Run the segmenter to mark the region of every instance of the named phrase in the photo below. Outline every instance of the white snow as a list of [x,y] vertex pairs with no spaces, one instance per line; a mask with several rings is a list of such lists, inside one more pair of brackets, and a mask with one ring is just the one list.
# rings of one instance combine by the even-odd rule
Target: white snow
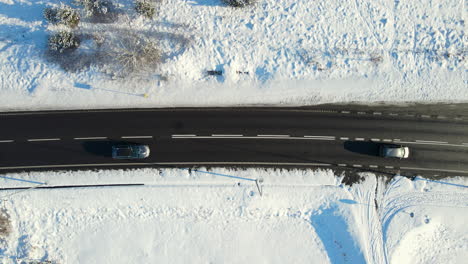
[[[262,197],[253,182],[237,180],[198,172],[175,169],[142,169],[127,171],[41,172],[8,174],[8,177],[45,182],[50,186],[68,184],[142,183],[146,186],[76,189],[31,189],[27,191],[0,191],[3,207],[10,216],[12,231],[2,242],[2,254],[6,264],[13,259],[50,260],[59,263],[217,263],[311,263],[461,263],[466,260],[468,229],[464,222],[468,216],[468,181],[464,178],[455,178],[434,182],[419,178],[413,181],[397,176],[387,184],[368,173],[364,182],[347,187],[329,171],[295,170],[262,170],[258,169],[236,170],[217,168],[215,172],[241,177],[264,180]],[[2,187],[33,185],[2,179]],[[374,199],[379,206],[376,210]]]
[[[191,106],[270,105],[308,105],[331,102],[468,101],[465,23],[466,1],[452,0],[373,1],[281,0],[259,0],[255,6],[244,9],[227,8],[218,0],[162,0],[155,20],[147,20],[135,15],[131,0],[114,0],[125,14],[112,24],[94,24],[82,19],[77,33],[97,33],[119,39],[129,30],[159,41],[167,59],[149,75],[142,74],[116,79],[94,66],[80,72],[68,72],[45,57],[47,35],[64,28],[47,24],[42,17],[43,8],[60,4],[52,0],[0,0],[0,110],[76,109],[89,108]],[[0,191],[2,202],[0,237],[0,255],[3,263],[19,263],[23,261],[48,260],[58,263],[406,263],[464,263],[468,257],[468,199],[467,178],[455,178],[434,182],[419,178],[413,181],[397,176],[388,183],[372,174],[365,175],[366,180],[351,187],[341,184],[341,178],[330,171],[295,170],[235,170],[219,168],[215,172],[253,179],[264,179],[262,197],[253,181],[241,181],[203,173],[176,169],[150,169],[101,171],[13,173],[1,176],[44,182],[49,186],[70,184],[141,183],[145,186],[77,189],[32,189],[25,191]],[[96,47],[90,40],[84,40],[79,51],[92,57]],[[0,178],[1,187],[34,186],[26,183]],[[207,76],[207,70],[222,70],[223,76]]]
[[[94,24],[82,19],[78,32],[86,33],[99,32],[119,38],[125,28],[159,40],[168,59],[149,75],[114,80],[94,67],[80,72],[66,72],[57,65],[47,61],[44,55],[47,35],[64,27],[46,24],[41,11],[47,6],[58,5],[55,0],[0,0],[0,110],[130,107],[260,105],[309,105],[329,102],[418,101],[423,102],[446,101],[466,101],[468,97],[465,24],[466,1],[454,0],[377,1],[369,0],[360,1],[260,0],[255,6],[242,9],[228,8],[218,0],[163,0],[159,6],[160,10],[154,21],[138,17],[132,9],[132,0],[114,0],[125,14],[113,24]],[[224,76],[207,76],[206,70],[223,70]],[[83,53],[89,52],[90,45],[84,40]],[[250,74],[237,74],[237,70]]]

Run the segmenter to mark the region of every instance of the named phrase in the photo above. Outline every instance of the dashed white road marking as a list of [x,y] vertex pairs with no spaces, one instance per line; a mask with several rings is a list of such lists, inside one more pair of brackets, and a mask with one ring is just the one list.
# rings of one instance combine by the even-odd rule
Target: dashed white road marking
[[14,140],[0,140],[0,143],[9,143],[14,142]]
[[243,137],[243,135],[241,134],[212,134],[213,137]]
[[392,140],[390,139],[382,139],[382,141],[387,142],[392,142]]
[[364,141],[366,139],[362,138],[355,138],[356,141]]
[[389,169],[393,169],[395,167],[393,166],[385,166],[385,168]]
[[330,138],[310,138],[304,137],[304,139],[313,140],[322,140],[329,141],[333,141],[336,139]]
[[357,164],[353,164],[353,167],[357,167],[358,168],[362,167],[362,165]]
[[380,112],[373,112],[374,115],[382,115],[382,113]]
[[422,118],[430,118],[432,116],[428,115],[421,115]]
[[88,140],[103,139],[107,139],[107,137],[77,137],[73,139],[76,140]]
[[260,137],[288,137],[291,135],[270,135],[269,135],[260,134],[256,136]]
[[172,135],[172,137],[196,137],[196,135],[194,134],[176,134]]
[[340,140],[349,140],[349,138],[347,137],[340,137]]
[[378,166],[376,165],[369,165],[370,168],[378,168]]
[[341,113],[348,114],[351,112],[349,111],[341,111]]
[[321,140],[335,140],[335,137],[333,136],[311,136],[305,135],[304,138],[312,139]]
[[347,164],[338,164],[338,166],[343,167],[347,166]]
[[377,138],[371,138],[371,141],[377,141],[377,142],[381,140]]
[[39,139],[28,139],[27,141],[31,142],[42,141],[58,141],[62,139],[60,138],[43,138]]
[[393,139],[393,141],[398,142],[401,140],[399,139]]
[[390,116],[398,116],[400,114],[394,113],[389,113]]
[[123,136],[120,138],[125,139],[140,139],[138,138],[144,139],[153,138],[153,136]]

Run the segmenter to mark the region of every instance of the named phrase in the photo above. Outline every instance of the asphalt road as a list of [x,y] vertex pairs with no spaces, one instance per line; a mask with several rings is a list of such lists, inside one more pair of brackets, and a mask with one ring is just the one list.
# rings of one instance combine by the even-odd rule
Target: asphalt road
[[[409,114],[399,111],[363,111],[353,110],[287,109],[245,108],[241,109],[165,109],[11,113],[0,113],[0,171],[25,171],[41,169],[113,168],[155,166],[164,167],[221,166],[312,167],[393,173],[446,176],[453,175],[468,176],[468,120],[454,116]],[[111,146],[120,142],[132,142],[148,144],[151,149],[150,158],[142,160],[113,160],[110,156]],[[377,156],[378,146],[383,143],[404,145],[410,148],[411,153],[408,159],[386,159]]]

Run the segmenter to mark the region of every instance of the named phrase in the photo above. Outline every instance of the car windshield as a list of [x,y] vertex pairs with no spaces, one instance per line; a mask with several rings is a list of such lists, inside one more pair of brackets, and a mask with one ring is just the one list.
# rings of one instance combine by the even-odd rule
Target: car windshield
[[134,149],[136,153],[141,154],[145,152],[145,148],[141,146],[136,146]]

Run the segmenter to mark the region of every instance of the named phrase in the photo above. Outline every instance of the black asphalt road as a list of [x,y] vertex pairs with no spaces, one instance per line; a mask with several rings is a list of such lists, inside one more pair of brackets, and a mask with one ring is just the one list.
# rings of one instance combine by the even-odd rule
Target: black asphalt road
[[[440,115],[408,114],[394,111],[358,111],[305,109],[301,108],[289,109],[244,108],[240,109],[162,109],[11,113],[0,113],[0,171],[26,171],[40,169],[111,168],[153,166],[163,167],[168,166],[263,166],[274,167],[278,166],[317,167],[391,173],[430,175],[468,175],[468,120]],[[148,144],[151,149],[151,157],[143,160],[113,160],[110,156],[111,146],[120,142],[132,142]],[[378,147],[382,143],[404,145],[410,148],[411,154],[408,159],[385,159],[377,156]]]

